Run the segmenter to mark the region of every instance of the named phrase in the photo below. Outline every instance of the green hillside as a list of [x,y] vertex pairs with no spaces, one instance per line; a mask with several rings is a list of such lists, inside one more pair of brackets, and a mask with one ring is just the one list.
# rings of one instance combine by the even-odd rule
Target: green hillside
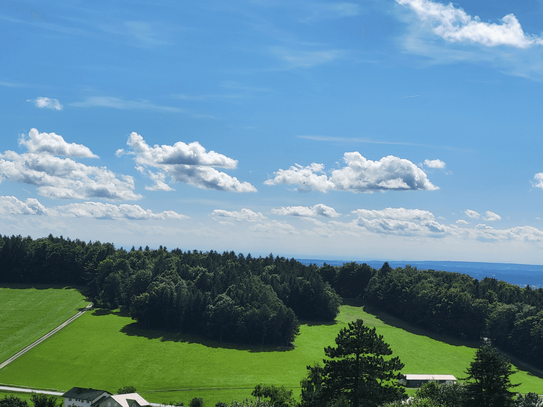
[[14,284],[3,284],[0,289],[0,363],[24,348],[71,317],[88,304],[81,293],[74,289],[62,288],[62,289],[36,285],[31,288]]
[[[95,311],[87,313],[65,329],[10,365],[0,371],[0,383],[63,390],[76,386],[99,388],[114,391],[125,385],[133,385],[148,401],[165,403],[182,400],[186,402],[195,396],[202,397],[209,406],[217,402],[248,397],[257,382],[288,386],[299,393],[299,382],[306,372],[306,366],[323,359],[323,347],[333,344],[336,333],[350,321],[361,318],[369,325],[375,327],[405,364],[404,373],[430,373],[451,374],[462,378],[476,351],[467,344],[432,339],[424,334],[386,316],[378,317],[364,311],[363,307],[344,305],[334,325],[302,325],[294,349],[247,347],[200,340],[196,337],[139,329],[131,319],[118,313]],[[522,382],[519,392],[542,392],[543,380],[524,372],[513,375],[513,382]],[[29,312],[27,308],[20,308],[19,313]]]

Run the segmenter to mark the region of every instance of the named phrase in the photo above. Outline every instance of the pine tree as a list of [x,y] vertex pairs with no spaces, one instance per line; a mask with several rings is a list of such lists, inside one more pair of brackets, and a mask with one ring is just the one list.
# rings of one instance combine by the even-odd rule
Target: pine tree
[[519,385],[511,383],[510,376],[515,373],[512,368],[511,364],[507,358],[500,354],[498,350],[489,344],[484,344],[476,352],[475,359],[471,364],[467,371],[469,382],[467,386],[468,405],[475,407],[508,407],[514,405],[513,397],[515,393],[509,390]]

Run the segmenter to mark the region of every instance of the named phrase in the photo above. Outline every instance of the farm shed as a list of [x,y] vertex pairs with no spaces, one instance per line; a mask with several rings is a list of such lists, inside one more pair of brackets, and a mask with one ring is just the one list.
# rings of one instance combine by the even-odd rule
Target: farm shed
[[127,393],[129,394],[124,394],[110,395],[103,399],[101,399],[97,405],[97,407],[139,407],[148,406],[149,404],[146,400],[137,393]]
[[447,384],[454,383],[458,380],[452,375],[444,375],[422,374],[404,374],[399,381],[399,383],[408,387],[420,387],[424,384],[428,382],[432,381],[436,382],[440,384]]
[[94,407],[101,399],[111,395],[109,392],[102,390],[87,388],[74,387],[61,396],[64,398],[64,407]]

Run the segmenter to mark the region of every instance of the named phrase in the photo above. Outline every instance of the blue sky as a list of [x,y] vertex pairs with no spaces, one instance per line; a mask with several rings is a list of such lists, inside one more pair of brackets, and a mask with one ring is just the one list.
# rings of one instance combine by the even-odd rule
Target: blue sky
[[39,237],[50,235],[115,243],[117,247],[143,246],[222,251],[345,260],[458,260],[541,264],[543,241],[542,99],[543,95],[543,4],[542,0],[448,3],[426,0],[389,0],[349,2],[257,0],[158,2],[22,2],[0,0],[0,126],[0,234]]

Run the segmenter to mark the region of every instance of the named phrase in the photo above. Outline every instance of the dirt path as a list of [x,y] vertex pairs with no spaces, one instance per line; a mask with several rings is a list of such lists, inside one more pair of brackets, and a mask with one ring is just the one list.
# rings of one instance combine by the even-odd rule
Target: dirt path
[[93,306],[93,303],[89,303],[85,308],[56,328],[49,332],[45,335],[13,356],[8,359],[0,364],[0,369],[4,368],[4,367],[18,358],[28,351],[44,341],[69,324],[79,317]]

